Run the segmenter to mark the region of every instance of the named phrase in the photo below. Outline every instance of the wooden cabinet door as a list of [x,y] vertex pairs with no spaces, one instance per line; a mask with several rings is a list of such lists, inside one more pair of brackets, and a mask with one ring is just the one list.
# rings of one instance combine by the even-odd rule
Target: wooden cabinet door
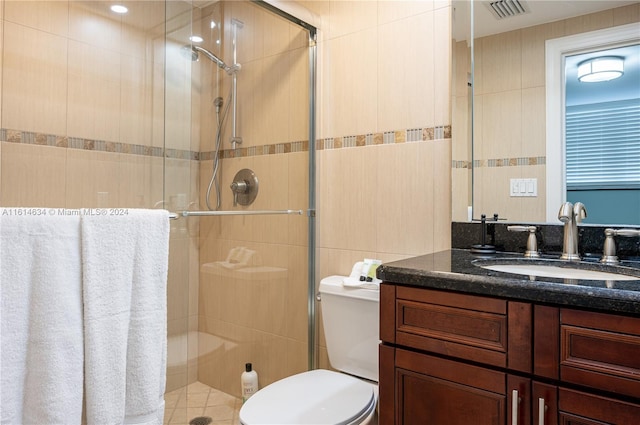
[[506,375],[503,373],[419,353],[396,349],[396,414],[395,423],[410,425],[420,424],[437,425],[506,425]]
[[559,425],[636,425],[640,424],[640,405],[621,401],[573,390],[562,388],[558,388],[558,407]]
[[[580,385],[640,399],[640,318],[567,309],[560,309],[560,375],[561,381]],[[640,424],[640,417],[636,423]]]
[[558,407],[557,403],[558,397],[558,389],[556,386],[534,381],[532,385],[531,400],[532,420],[532,424],[539,425],[558,425]]

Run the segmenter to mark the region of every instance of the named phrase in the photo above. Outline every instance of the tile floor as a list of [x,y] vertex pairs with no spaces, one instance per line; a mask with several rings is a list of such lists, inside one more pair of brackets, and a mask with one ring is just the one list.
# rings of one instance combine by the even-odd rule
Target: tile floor
[[210,425],[239,425],[239,421],[238,414],[242,403],[240,399],[212,388],[205,384],[199,382],[195,382],[185,387],[169,392],[165,394],[165,409],[164,424],[177,425],[188,425],[193,418],[205,416],[213,418]]

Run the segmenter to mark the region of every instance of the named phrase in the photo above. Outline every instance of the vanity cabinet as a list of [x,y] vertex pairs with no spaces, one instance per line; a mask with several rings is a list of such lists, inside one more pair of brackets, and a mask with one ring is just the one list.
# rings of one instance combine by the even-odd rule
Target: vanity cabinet
[[635,425],[640,424],[640,318],[592,312],[497,298],[385,283],[381,284],[380,327],[380,424],[479,425],[540,425]]

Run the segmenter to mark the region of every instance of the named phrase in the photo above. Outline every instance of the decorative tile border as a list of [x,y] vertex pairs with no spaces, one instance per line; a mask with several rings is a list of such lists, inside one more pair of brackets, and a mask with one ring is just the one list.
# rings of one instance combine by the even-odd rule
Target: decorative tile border
[[474,160],[474,168],[480,168],[484,167],[491,168],[502,167],[521,166],[542,165],[546,165],[546,157],[518,157],[516,158],[502,158],[496,159]]
[[199,160],[199,152],[175,149],[166,149],[159,147],[89,139],[45,134],[25,131],[6,129],[0,129],[0,141],[5,141],[10,143],[27,144],[101,152],[106,152],[130,154],[134,155],[191,160]]
[[[10,143],[30,144],[102,152],[111,152],[145,156],[192,160],[197,161],[214,159],[215,151],[200,152],[124,143],[45,134],[25,131],[6,129],[0,129],[0,141],[6,141]],[[451,138],[451,125],[426,128],[420,128],[354,135],[320,139],[316,141],[316,150],[323,150],[360,147],[387,144],[412,143]],[[246,148],[221,150],[219,157],[223,159],[302,152],[307,152],[309,148],[309,140],[255,146]]]

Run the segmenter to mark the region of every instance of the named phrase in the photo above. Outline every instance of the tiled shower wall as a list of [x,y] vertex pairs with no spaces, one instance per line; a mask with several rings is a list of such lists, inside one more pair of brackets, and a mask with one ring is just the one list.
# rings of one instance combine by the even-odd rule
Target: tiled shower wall
[[[147,1],[129,3],[130,13],[124,16],[114,15],[109,11],[110,3],[94,1],[77,2],[59,1],[0,1],[1,66],[0,165],[0,206],[64,207],[68,208],[95,207],[176,208],[177,204],[197,198],[197,145],[191,145],[189,119],[181,123],[171,109],[177,108],[190,116],[191,84],[186,61],[174,61],[168,64],[167,73],[173,77],[165,80],[165,15],[169,17],[176,31],[186,27],[190,31],[191,8],[182,2]],[[197,285],[197,273],[189,273],[189,260],[197,257],[197,245],[193,229],[182,223],[172,223],[169,281],[169,336],[186,334],[189,321],[189,286]],[[168,388],[173,388],[187,384],[187,363],[176,366],[170,357]],[[172,347],[176,359],[186,359],[187,346]],[[166,56],[170,59],[177,49],[169,49]],[[173,34],[169,34],[168,41],[171,48]],[[170,116],[165,121],[165,106]]]
[[[545,88],[545,40],[632,23],[640,21],[640,4],[636,3],[631,5],[518,30],[497,34],[477,39],[475,45],[475,140],[474,210],[476,218],[481,213],[491,214],[498,212],[512,221],[545,222],[546,186]],[[459,68],[456,74],[454,104],[454,121],[456,125],[454,135],[454,159],[466,161],[467,167],[470,159],[468,152],[458,151],[455,147],[464,146],[463,139],[467,134],[465,127],[468,109],[465,101],[469,53],[465,42],[459,42],[455,48],[455,62]],[[538,196],[534,198],[509,197],[509,182],[511,178],[538,178]],[[464,196],[466,185],[458,185],[454,191],[454,220],[466,221],[466,209],[468,196]],[[453,168],[455,182],[465,181],[470,168]]]
[[[199,345],[198,380],[230,394],[240,395],[239,376],[246,362],[251,362],[259,374],[261,386],[307,369],[307,344],[308,220],[306,215],[282,216],[241,216],[204,218],[200,220],[200,240]],[[309,128],[309,53],[307,32],[249,2],[218,2],[202,10],[202,22],[196,24],[205,39],[202,45],[230,63],[232,59],[233,20],[243,23],[237,31],[238,90],[237,135],[243,139],[237,150],[232,150],[230,142],[233,115],[230,109],[222,137],[221,172],[222,210],[275,210],[308,208]],[[203,208],[215,157],[216,113],[212,100],[219,95],[227,105],[231,78],[207,61],[197,63],[202,83],[200,133],[202,150],[200,165],[200,204]],[[260,181],[256,201],[248,207],[234,206],[230,184],[238,171],[245,168],[253,170]],[[210,30],[212,19],[223,25],[221,47],[216,44],[218,33]],[[216,197],[213,191],[209,201],[215,206]]]
[[[376,2],[313,1],[300,3],[316,14],[321,30],[318,38],[317,187],[317,279],[332,274],[348,274],[353,263],[367,256],[386,261],[448,248],[450,239],[450,73],[451,47],[449,30],[451,9],[448,2]],[[257,358],[261,384],[306,369],[306,218],[294,217],[237,217],[201,220],[200,337],[210,333],[222,337],[218,344],[232,348],[231,352],[200,353],[199,380],[231,393],[238,393],[237,376],[243,362]],[[260,193],[252,209],[306,209],[308,140],[306,123],[307,82],[303,71],[308,61],[306,36],[292,26],[274,20],[258,22],[250,4],[224,3],[225,15],[243,21],[242,38],[238,42],[242,70],[239,74],[239,134],[245,139],[239,151],[230,151],[227,141],[222,155],[223,209],[232,209],[228,183],[239,168],[252,168],[260,179]],[[221,269],[220,264],[240,245],[260,254],[259,265],[268,265],[273,273],[252,279]],[[203,149],[200,186],[204,194],[211,172],[213,155],[211,142],[214,128],[201,133]],[[320,367],[328,367],[323,339],[320,335]],[[213,108],[202,102],[203,116],[214,116]],[[213,76],[226,94],[226,80]],[[222,54],[230,58],[227,44]],[[229,126],[223,140],[229,141]],[[209,22],[203,12],[204,26]]]

